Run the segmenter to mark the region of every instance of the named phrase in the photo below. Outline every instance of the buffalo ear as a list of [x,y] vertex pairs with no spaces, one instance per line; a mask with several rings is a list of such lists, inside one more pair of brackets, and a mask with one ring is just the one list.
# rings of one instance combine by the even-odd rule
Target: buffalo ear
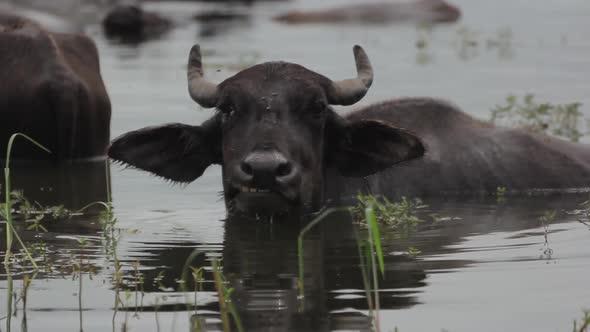
[[221,162],[220,137],[214,124],[205,122],[202,126],[192,126],[181,124],[169,124],[161,126],[149,127],[127,133],[112,141],[108,151],[109,157],[115,160],[146,171],[173,181],[182,182],[190,182],[200,177],[209,165]]
[[371,120],[362,120],[347,123],[342,125],[332,135],[338,135],[328,140],[327,150],[328,166],[338,169],[342,175],[350,177],[364,177],[386,169],[400,162],[424,156],[425,148],[420,139],[405,130],[393,127],[382,122]]

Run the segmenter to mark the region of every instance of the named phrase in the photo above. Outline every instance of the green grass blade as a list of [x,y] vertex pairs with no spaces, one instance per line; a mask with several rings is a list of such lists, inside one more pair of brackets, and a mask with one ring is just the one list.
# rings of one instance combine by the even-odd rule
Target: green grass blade
[[6,168],[9,168],[9,164],[11,155],[12,147],[14,143],[14,140],[19,136],[24,138],[30,142],[46,152],[51,154],[51,151],[38,142],[27,135],[22,133],[14,133],[10,138],[8,144],[6,155]]
[[[33,139],[26,135],[21,133],[15,133],[10,137],[7,148],[4,173],[5,175],[5,209],[4,213],[7,225],[6,237],[7,241],[7,248],[6,248],[4,264],[9,265],[9,257],[11,256],[12,242],[12,234],[14,233],[19,241],[18,235],[12,224],[12,214],[11,216],[12,203],[10,195],[11,190],[10,171],[10,160],[12,147],[16,138],[20,136],[26,139],[46,152],[51,153],[48,149]],[[38,270],[38,268],[27,248],[21,243],[24,251],[34,267]]]
[[382,276],[384,276],[384,262],[379,229],[376,218],[375,212],[372,206],[365,209],[365,214],[366,220],[371,231],[373,239],[373,244],[375,248],[377,255],[380,271]]

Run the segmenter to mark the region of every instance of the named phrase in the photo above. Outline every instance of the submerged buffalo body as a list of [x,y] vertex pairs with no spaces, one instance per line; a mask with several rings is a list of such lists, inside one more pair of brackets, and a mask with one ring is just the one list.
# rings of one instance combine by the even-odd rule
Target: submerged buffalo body
[[272,214],[315,211],[328,199],[365,190],[389,196],[404,194],[476,193],[495,191],[500,185],[515,190],[555,188],[562,189],[590,184],[590,151],[588,147],[544,136],[537,136],[511,129],[499,128],[472,118],[445,102],[429,99],[400,99],[368,107],[341,117],[329,105],[351,105],[362,98],[373,81],[373,71],[365,52],[357,45],[354,49],[358,77],[341,81],[334,81],[296,64],[280,62],[263,63],[245,70],[217,85],[204,80],[199,47],[194,46],[189,57],[188,79],[190,96],[203,107],[216,107],[216,113],[200,126],[175,124],[146,128],[125,134],[112,142],[108,155],[114,159],[174,181],[189,182],[197,179],[210,164],[222,164],[224,195],[229,212],[241,211],[247,214]]
[[103,19],[102,25],[106,35],[111,38],[119,38],[125,41],[140,41],[161,36],[172,28],[173,24],[170,20],[156,13],[147,11],[136,5],[117,5],[111,9]]
[[461,111],[455,106],[445,101],[427,98],[405,98],[379,103],[351,113],[346,116],[349,121],[376,120],[410,130],[423,141],[426,151],[424,156],[362,179],[347,179],[334,172],[329,172],[329,197],[347,197],[357,194],[361,187],[363,191],[395,198],[403,196],[422,197],[437,195],[483,195],[496,194],[498,187],[504,187],[514,194],[559,193],[586,191],[590,184],[590,146],[567,141],[543,134],[537,134],[518,129],[499,127],[488,122],[480,121]]
[[442,0],[412,0],[404,1],[374,2],[370,2],[325,9],[304,11],[291,11],[275,17],[276,21],[292,24],[321,23],[368,23],[377,24],[403,22],[428,23],[442,23],[455,22],[460,18],[461,14],[460,10],[456,7]]
[[111,109],[109,99],[100,74],[98,54],[94,42],[84,35],[55,33],[49,32],[34,22],[10,13],[0,12],[0,154],[5,154],[9,137],[14,133],[20,132],[28,135],[50,149],[52,154],[48,155],[36,148],[24,144],[13,150],[13,156],[18,159],[74,159],[104,156],[108,145]]

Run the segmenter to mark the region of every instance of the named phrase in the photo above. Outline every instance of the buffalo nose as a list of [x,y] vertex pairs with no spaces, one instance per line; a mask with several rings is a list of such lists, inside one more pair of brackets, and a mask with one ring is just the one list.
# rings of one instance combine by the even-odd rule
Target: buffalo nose
[[260,187],[271,187],[278,182],[286,182],[294,175],[295,170],[291,163],[280,153],[275,151],[256,151],[251,153],[241,162],[240,167],[241,171],[248,177],[252,179],[253,184]]

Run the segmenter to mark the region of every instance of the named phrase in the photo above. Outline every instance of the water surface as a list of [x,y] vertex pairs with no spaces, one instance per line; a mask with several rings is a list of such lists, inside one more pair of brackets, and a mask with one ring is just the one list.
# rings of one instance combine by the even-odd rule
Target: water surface
[[[235,293],[238,309],[245,322],[256,330],[363,330],[369,327],[354,231],[346,215],[334,215],[305,241],[306,294],[303,313],[297,310],[297,225],[237,220],[225,222],[219,167],[210,167],[200,179],[186,186],[172,185],[143,172],[111,166],[111,183],[117,221],[114,232],[105,234],[96,213],[48,225],[48,233],[39,233],[19,227],[23,240],[30,245],[37,243],[39,260],[48,270],[38,273],[27,293],[26,312],[20,300],[12,330],[24,330],[23,321],[29,331],[92,331],[121,330],[125,321],[131,331],[185,331],[196,321],[193,292],[183,292],[182,271],[189,256],[193,266],[210,268],[212,259],[222,258],[224,274]],[[450,100],[467,112],[483,119],[510,94],[535,93],[537,100],[557,103],[582,102],[586,114],[590,103],[590,51],[589,28],[590,3],[581,0],[549,1],[455,1],[465,14],[458,24],[425,29],[409,25],[362,26],[344,25],[282,26],[269,18],[291,8],[321,6],[317,1],[304,0],[240,8],[250,19],[207,26],[192,21],[191,15],[214,5],[185,2],[150,2],[145,6],[173,18],[178,26],[162,38],[135,45],[122,45],[105,39],[95,17],[85,12],[86,31],[95,39],[100,53],[102,72],[113,106],[112,135],[167,122],[201,123],[213,113],[194,104],[187,94],[185,65],[190,47],[197,42],[203,47],[206,76],[218,82],[246,66],[263,61],[282,60],[298,63],[336,80],[354,76],[352,45],[363,44],[375,68],[375,82],[361,105],[399,96],[433,96]],[[566,213],[587,199],[586,194],[560,197],[507,197],[504,203],[488,200],[425,199],[428,209],[420,215],[426,220],[410,238],[403,239],[387,226],[382,230],[385,249],[386,277],[381,284],[381,329],[407,331],[568,331],[584,307],[590,307],[590,290],[587,279],[590,268],[590,228]],[[105,201],[105,178],[102,165],[95,165],[82,172],[47,170],[47,177],[15,168],[15,183],[36,198],[77,208],[93,201]],[[206,272],[204,289],[197,297],[197,313],[209,329],[219,328],[219,310],[210,272]],[[24,275],[33,276],[30,267],[16,265],[12,271],[18,298],[21,294]],[[2,270],[0,317],[6,315],[6,271]],[[556,219],[546,229],[538,219],[548,210],[556,211]],[[79,278],[72,280],[80,261],[83,268],[81,294]],[[416,258],[406,254],[408,246],[422,251]],[[452,218],[436,224],[430,214]],[[113,319],[116,296],[123,302]],[[142,276],[143,292],[137,287],[139,270]],[[344,3],[333,0],[320,3],[326,5]],[[426,48],[416,48],[417,41],[425,42]],[[60,195],[47,195],[46,187]],[[122,266],[117,273],[115,256]],[[343,113],[355,107],[341,107]],[[3,232],[0,247],[5,248]]]

